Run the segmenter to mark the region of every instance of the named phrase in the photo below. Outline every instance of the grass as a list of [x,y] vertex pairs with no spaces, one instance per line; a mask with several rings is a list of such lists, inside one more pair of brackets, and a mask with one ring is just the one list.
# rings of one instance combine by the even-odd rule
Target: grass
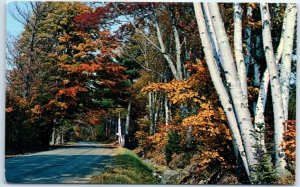
[[131,151],[127,149],[122,148],[118,148],[112,162],[112,167],[99,175],[92,178],[91,183],[96,184],[158,184],[159,180],[155,178],[152,174],[154,169],[152,166],[148,165],[141,160],[136,154]]

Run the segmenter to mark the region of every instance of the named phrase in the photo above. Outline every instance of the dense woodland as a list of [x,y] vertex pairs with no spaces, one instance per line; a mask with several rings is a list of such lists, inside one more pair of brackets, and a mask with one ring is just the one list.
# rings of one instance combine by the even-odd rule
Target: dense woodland
[[218,183],[224,175],[231,175],[232,181],[221,181],[221,183],[250,183],[259,184],[282,183],[293,183],[295,174],[296,84],[296,17],[297,8],[295,4],[219,3],[117,3],[45,2],[25,2],[16,4],[10,13],[25,29],[17,38],[7,36],[6,136],[6,154],[14,154],[80,140],[105,142],[109,143],[117,141],[121,145],[135,150],[139,156],[172,169],[180,168],[190,172],[178,183]]

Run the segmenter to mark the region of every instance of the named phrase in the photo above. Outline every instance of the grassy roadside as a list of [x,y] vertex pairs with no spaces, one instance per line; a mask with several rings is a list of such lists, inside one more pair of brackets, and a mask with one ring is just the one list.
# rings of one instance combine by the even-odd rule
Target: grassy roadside
[[157,184],[160,182],[152,174],[154,168],[148,165],[141,160],[136,154],[131,151],[127,149],[122,148],[118,148],[112,162],[112,167],[99,175],[92,178],[91,183],[96,184]]

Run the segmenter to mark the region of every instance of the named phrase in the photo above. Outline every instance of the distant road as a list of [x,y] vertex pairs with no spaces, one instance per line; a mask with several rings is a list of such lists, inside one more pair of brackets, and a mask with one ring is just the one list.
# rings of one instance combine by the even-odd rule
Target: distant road
[[114,150],[113,148],[100,144],[85,142],[81,142],[70,146],[66,146],[52,150],[26,155],[17,156],[8,158],[5,159],[5,169],[6,181],[9,183],[43,183],[47,184],[68,183],[88,183],[91,177],[97,174],[107,167],[109,167]]

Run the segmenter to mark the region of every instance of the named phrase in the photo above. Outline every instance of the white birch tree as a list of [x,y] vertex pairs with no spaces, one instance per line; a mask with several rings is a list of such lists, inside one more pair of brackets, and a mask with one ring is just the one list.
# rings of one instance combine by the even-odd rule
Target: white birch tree
[[286,31],[284,37],[284,41],[282,57],[281,63],[280,80],[282,95],[283,105],[284,119],[287,120],[288,118],[288,110],[289,96],[290,86],[291,66],[292,56],[293,50],[294,36],[296,23],[296,19],[297,9],[295,4],[288,4],[286,10]]
[[260,7],[262,19],[263,39],[263,43],[267,66],[270,77],[271,91],[273,104],[274,116],[274,130],[275,152],[276,169],[278,176],[287,175],[285,155],[282,145],[283,141],[284,125],[284,116],[282,96],[279,79],[279,75],[277,70],[277,66],[275,61],[275,57],[272,42],[271,32],[270,25],[270,16],[269,11],[268,4],[264,3],[261,3]]
[[243,97],[247,98],[247,73],[244,57],[243,53],[242,34],[242,9],[239,3],[235,3],[234,6],[234,46],[235,58],[237,67],[238,75],[242,89]]
[[212,81],[215,87],[220,99],[222,105],[227,117],[230,129],[232,133],[234,143],[238,149],[240,154],[247,173],[250,175],[247,158],[246,157],[241,135],[236,117],[234,111],[233,107],[230,101],[230,97],[222,80],[218,66],[214,57],[213,48],[210,42],[209,37],[207,32],[204,18],[202,10],[200,3],[194,3],[194,8],[197,22],[201,40],[207,63],[209,71],[211,75]]

